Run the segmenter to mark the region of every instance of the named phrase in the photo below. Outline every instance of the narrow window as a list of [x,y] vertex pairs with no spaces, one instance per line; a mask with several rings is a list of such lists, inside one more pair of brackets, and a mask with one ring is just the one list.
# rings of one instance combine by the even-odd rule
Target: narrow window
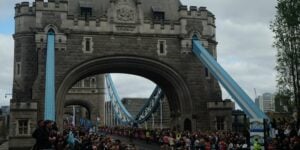
[[85,43],[86,41],[85,45],[86,47],[85,51],[89,52],[90,50],[90,38],[86,38],[86,39]]
[[90,80],[89,79],[85,79],[84,82],[84,86],[85,88],[89,88],[90,86]]
[[164,53],[165,47],[164,48],[165,42],[163,41],[159,41],[159,51],[162,55]]
[[217,126],[217,130],[224,130],[225,128],[224,124],[225,118],[222,116],[217,116],[216,118]]
[[210,78],[208,68],[205,67],[205,76],[208,80]]
[[95,78],[91,78],[91,86],[94,88],[96,88],[96,82]]
[[82,41],[82,51],[85,53],[92,53],[93,51],[93,41],[92,37],[84,37]]
[[16,74],[19,75],[21,74],[21,65],[19,61],[16,65]]
[[28,120],[18,120],[18,134],[21,135],[27,135],[28,133]]

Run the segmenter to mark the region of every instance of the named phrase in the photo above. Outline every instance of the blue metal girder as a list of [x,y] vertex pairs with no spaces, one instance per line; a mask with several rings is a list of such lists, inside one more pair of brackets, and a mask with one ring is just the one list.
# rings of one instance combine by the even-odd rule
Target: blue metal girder
[[44,119],[46,120],[50,120],[54,121],[55,119],[55,34],[53,31],[49,31],[47,37],[47,48],[46,67],[46,73],[45,92],[45,106]]
[[164,96],[164,92],[162,90],[159,86],[156,86],[156,87],[152,93],[148,100],[144,105],[137,115],[136,116],[135,121],[140,124],[148,120],[151,116],[157,109],[160,103],[160,101],[163,97]]
[[211,56],[207,50],[202,46],[202,44],[196,35],[194,35],[192,40],[193,46],[192,50],[194,53],[198,58],[209,70],[212,74],[223,86],[229,93],[238,104],[245,112],[250,118],[263,118],[267,119],[267,117],[255,104],[251,99],[242,89],[231,77],[219,64],[215,59],[215,58]]
[[109,98],[110,98],[114,113],[117,117],[117,118],[122,124],[126,125],[136,123],[140,124],[142,123],[151,117],[151,114],[155,112],[159,106],[160,100],[164,95],[163,91],[157,86],[152,93],[150,97],[139,112],[137,116],[134,119],[132,116],[127,110],[121,101],[121,100],[115,87],[111,77],[108,73],[107,75],[105,75],[106,80],[106,84],[108,89]]
[[110,96],[111,103],[113,107],[113,110],[117,117],[117,119],[121,121],[123,125],[124,124],[129,124],[134,121],[133,117],[132,116],[127,110],[122,103],[118,93],[115,87],[110,74],[106,74],[105,77],[108,90],[109,98]]

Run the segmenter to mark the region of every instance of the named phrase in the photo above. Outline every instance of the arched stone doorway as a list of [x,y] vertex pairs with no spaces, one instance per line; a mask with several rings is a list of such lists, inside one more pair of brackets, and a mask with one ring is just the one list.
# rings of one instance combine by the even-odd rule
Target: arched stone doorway
[[[165,91],[169,104],[172,118],[171,119],[171,124],[183,126],[183,122],[182,122],[177,118],[184,117],[190,117],[192,114],[192,103],[191,98],[188,87],[178,72],[169,66],[161,62],[147,58],[138,57],[132,56],[112,56],[108,57],[102,57],[90,60],[78,65],[78,66],[69,71],[67,75],[63,79],[58,89],[57,94],[57,99],[56,103],[57,109],[56,114],[58,119],[62,114],[63,102],[68,91],[75,82],[82,79],[93,75],[107,73],[124,73],[138,75],[146,78],[156,83]],[[61,121],[57,119],[58,125],[61,125]]]
[[70,126],[70,125],[74,126],[72,125],[78,126],[82,126],[82,120],[92,121],[91,120],[91,112],[89,108],[85,106],[76,104],[66,104],[64,108],[64,114],[62,118],[59,118],[63,120],[63,127],[66,128]]
[[80,106],[84,107],[87,111],[88,113],[87,118],[90,119],[92,118],[92,112],[95,111],[92,105],[92,104],[85,100],[66,100],[64,103],[64,108],[68,107],[69,106]]
[[184,121],[184,131],[192,131],[192,123],[190,119],[186,118]]

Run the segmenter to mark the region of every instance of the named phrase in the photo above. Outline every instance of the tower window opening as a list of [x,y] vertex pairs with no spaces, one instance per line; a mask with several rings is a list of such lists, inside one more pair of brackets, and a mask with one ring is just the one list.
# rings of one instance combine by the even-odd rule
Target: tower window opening
[[91,85],[94,89],[96,86],[96,82],[95,78],[91,78]]
[[92,39],[86,38],[85,45],[86,46],[85,49],[86,47],[85,51],[89,52],[91,48],[90,44],[91,40]]
[[153,18],[154,21],[158,21],[163,22],[165,19],[165,13],[160,7],[156,6],[152,6],[152,10]]
[[205,67],[205,76],[208,80],[210,77],[208,68]]
[[166,40],[158,40],[157,47],[157,51],[158,55],[166,55],[167,53],[167,49]]
[[29,130],[28,125],[28,120],[18,120],[18,134],[21,135],[27,135],[28,133],[28,128]]
[[84,82],[84,87],[86,88],[90,88],[91,87],[90,82],[90,80],[89,79],[85,79]]
[[82,51],[85,53],[92,53],[93,51],[93,44],[94,46],[93,42],[92,37],[83,37],[82,46]]
[[222,116],[217,116],[216,118],[216,122],[217,130],[224,130],[225,129],[225,125],[224,124],[225,118]]
[[165,43],[164,41],[159,41],[159,49],[160,53],[164,53],[165,45],[164,47]]
[[21,74],[21,63],[19,61],[16,65],[16,74],[19,75]]
[[81,7],[81,16],[83,16],[87,22],[87,20],[89,19],[87,18],[92,16],[92,8],[85,7]]

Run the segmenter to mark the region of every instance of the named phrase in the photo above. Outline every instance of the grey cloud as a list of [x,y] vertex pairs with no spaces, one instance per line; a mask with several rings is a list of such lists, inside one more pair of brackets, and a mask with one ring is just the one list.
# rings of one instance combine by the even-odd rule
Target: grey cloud
[[145,78],[138,76],[126,74],[112,74],[112,77],[119,94],[121,98],[128,97],[144,97],[148,98],[151,94],[155,87],[155,84],[151,81]]
[[4,94],[5,95],[7,93],[11,93],[13,73],[13,40],[11,36],[3,35],[0,34],[0,66],[1,70],[0,75],[0,102],[1,100],[0,105],[7,105],[9,102],[9,98],[5,98]]
[[13,40],[11,36],[1,35],[0,33],[0,55],[1,57],[0,62],[1,74],[0,72],[1,85],[0,83],[1,88],[3,88],[11,84],[12,80],[13,64]]
[[35,0],[0,0],[0,19],[3,20],[12,20],[13,18],[14,12],[14,8],[16,3],[19,3],[25,1],[32,2]]
[[206,6],[208,10],[209,10],[215,14],[217,19],[224,18],[230,18],[235,21],[240,22],[253,22],[251,23],[258,22],[267,22],[271,21],[270,16],[271,16],[275,13],[275,9],[276,0],[200,0],[180,0],[184,3],[182,4],[201,6]]

